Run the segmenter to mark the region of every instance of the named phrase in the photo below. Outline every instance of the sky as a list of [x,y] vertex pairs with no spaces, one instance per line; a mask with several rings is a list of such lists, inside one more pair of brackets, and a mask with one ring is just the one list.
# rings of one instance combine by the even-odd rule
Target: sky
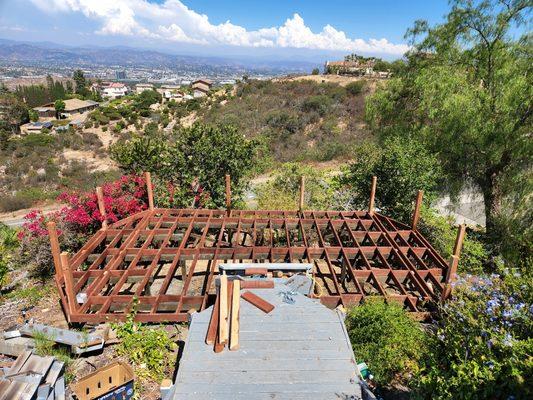
[[280,0],[195,0],[0,0],[0,38],[36,42],[48,41],[65,45],[128,46],[187,54],[220,55],[240,55],[282,57],[293,55],[311,57],[316,55],[357,53],[390,59],[399,58],[408,48],[403,35],[416,19],[424,19],[432,23],[441,22],[448,9],[448,0],[323,0],[319,1],[307,0],[286,1]]

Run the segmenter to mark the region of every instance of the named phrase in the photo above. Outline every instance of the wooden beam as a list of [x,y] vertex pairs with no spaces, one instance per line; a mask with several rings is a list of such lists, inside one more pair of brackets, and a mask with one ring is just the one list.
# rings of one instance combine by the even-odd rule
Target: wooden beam
[[231,305],[231,313],[230,336],[230,341],[229,350],[237,350],[239,347],[239,321],[240,299],[240,281],[236,279],[233,283],[233,293]]
[[246,268],[244,274],[246,275],[244,276],[259,275],[265,275],[268,273],[268,269],[266,268],[260,268],[254,267],[252,268]]
[[220,296],[217,296],[215,303],[213,307],[211,316],[206,336],[206,344],[210,345],[214,344],[216,339],[219,322],[219,312],[220,300]]
[[102,217],[102,229],[106,230],[108,226],[107,217],[106,213],[104,200],[103,191],[102,187],[96,187],[96,192],[99,211]]
[[228,283],[226,275],[220,275],[220,284],[219,295],[220,299],[219,314],[219,339],[220,343],[225,343],[228,339]]
[[69,266],[69,257],[67,252],[62,252],[60,256],[61,260],[61,264],[64,278],[66,295],[67,296],[69,312],[70,315],[76,313],[76,297],[74,291],[74,285],[72,273]]
[[413,230],[416,230],[417,226],[420,216],[421,207],[423,198],[423,191],[419,190],[416,198],[414,212],[412,218],[412,223],[411,225]]
[[303,211],[305,198],[305,178],[306,177],[302,176],[300,178],[300,183],[299,202],[299,210],[300,212]]
[[152,210],[154,209],[154,203],[153,190],[150,172],[146,172],[144,173],[145,177],[146,185],[148,200],[149,209]]
[[60,248],[57,231],[55,222],[51,221],[47,223],[47,227],[48,231],[51,248],[51,252],[53,259],[56,274],[56,278],[60,281],[62,276],[62,271],[60,253]]
[[275,307],[275,306],[258,296],[251,292],[247,291],[241,295],[242,298],[261,310],[266,313],[270,313]]
[[229,174],[226,174],[225,177],[225,181],[226,201],[226,209],[228,214],[231,208],[231,178]]
[[272,280],[245,280],[241,281],[240,285],[242,289],[265,289],[274,288],[274,281]]
[[461,253],[465,235],[466,233],[466,225],[462,223],[459,227],[456,238],[455,245],[454,243],[453,255],[457,257],[459,259]]
[[377,177],[373,175],[372,180],[371,189],[370,193],[369,206],[368,212],[371,214],[375,213],[374,212],[375,200],[375,196],[377,184]]

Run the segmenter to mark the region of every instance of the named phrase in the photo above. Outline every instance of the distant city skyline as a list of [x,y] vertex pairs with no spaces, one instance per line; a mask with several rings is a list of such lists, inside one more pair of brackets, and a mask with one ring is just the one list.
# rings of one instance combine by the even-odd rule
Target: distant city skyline
[[327,2],[274,0],[267,2],[235,0],[231,1],[213,0],[196,1],[164,0],[156,1],[134,0],[0,0],[0,38],[30,41],[50,41],[67,45],[127,46],[188,54],[221,55],[247,55],[261,57],[299,57],[310,59],[333,57],[354,52],[360,54],[392,59],[401,57],[409,48],[402,36],[416,19],[426,19],[432,23],[440,22],[448,9],[448,0],[349,1],[333,0]]

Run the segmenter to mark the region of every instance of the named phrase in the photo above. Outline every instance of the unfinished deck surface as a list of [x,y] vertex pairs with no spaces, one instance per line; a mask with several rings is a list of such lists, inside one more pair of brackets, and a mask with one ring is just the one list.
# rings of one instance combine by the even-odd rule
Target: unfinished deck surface
[[156,209],[144,211],[114,223],[97,232],[72,258],[66,257],[63,263],[56,260],[56,278],[63,304],[71,322],[86,322],[93,323],[124,319],[136,305],[136,319],[143,322],[186,321],[190,309],[201,311],[211,305],[214,299],[213,283],[221,263],[311,263],[320,301],[329,307],[357,304],[367,296],[379,296],[402,303],[409,311],[425,313],[431,310],[432,304],[441,298],[446,280],[450,275],[449,266],[416,229],[375,212],[358,211],[350,212],[326,211],[265,211],[186,209]]
[[175,384],[174,400],[247,400],[280,399],[292,400],[315,399],[361,399],[361,393],[355,360],[342,318],[336,311],[328,309],[315,299],[311,299],[300,293],[294,296],[295,304],[286,304],[279,293],[291,289],[277,280],[274,289],[247,289],[274,305],[275,309],[267,315],[246,301],[241,301],[239,350],[215,353],[212,346],[204,344],[211,313],[211,307],[202,312],[193,314],[188,337],[180,364]]

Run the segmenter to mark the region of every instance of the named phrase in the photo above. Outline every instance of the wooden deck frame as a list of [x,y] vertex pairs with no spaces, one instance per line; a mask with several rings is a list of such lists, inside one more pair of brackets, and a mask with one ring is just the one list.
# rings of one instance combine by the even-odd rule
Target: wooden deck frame
[[[71,323],[94,323],[124,319],[134,306],[134,298],[138,301],[136,319],[143,322],[172,322],[187,321],[190,309],[201,310],[212,304],[215,298],[214,278],[218,273],[218,264],[222,262],[264,263],[281,262],[308,262],[314,265],[312,275],[322,288],[321,301],[329,307],[356,304],[368,296],[380,296],[389,301],[398,301],[412,312],[427,313],[442,298],[451,265],[441,257],[418,231],[411,226],[392,220],[369,207],[369,211],[340,212],[336,211],[262,211],[152,208],[116,222],[97,232],[68,262],[55,277],[62,301]],[[87,298],[83,304],[77,304],[76,297]]]

